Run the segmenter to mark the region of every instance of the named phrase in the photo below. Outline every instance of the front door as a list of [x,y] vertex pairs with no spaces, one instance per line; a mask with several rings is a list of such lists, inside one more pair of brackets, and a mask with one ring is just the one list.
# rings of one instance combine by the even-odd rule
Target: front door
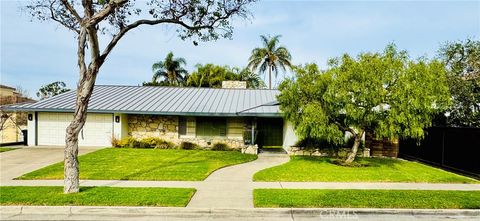
[[279,147],[283,145],[283,118],[257,118],[257,130],[258,132],[256,140],[259,148],[268,147]]

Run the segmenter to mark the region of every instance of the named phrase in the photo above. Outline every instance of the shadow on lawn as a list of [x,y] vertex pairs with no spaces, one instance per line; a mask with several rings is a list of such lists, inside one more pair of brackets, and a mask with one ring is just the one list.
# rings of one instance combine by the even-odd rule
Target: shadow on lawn
[[401,161],[397,159],[383,158],[377,158],[357,157],[354,162],[358,163],[357,164],[353,166],[347,166],[339,165],[339,162],[341,162],[345,160],[342,158],[327,157],[323,156],[322,157],[316,156],[294,156],[294,160],[296,158],[311,162],[328,164],[332,166],[345,167],[359,168],[372,167],[389,167],[394,168],[398,165],[402,163]]
[[148,168],[144,170],[129,174],[128,174],[123,177],[119,179],[122,180],[129,180],[133,179],[137,177],[143,177],[141,176],[157,170],[161,168],[165,168],[175,166],[193,164],[205,161],[204,160],[188,161],[181,162],[181,160],[188,158],[194,158],[192,157],[199,153],[193,153],[195,154],[185,155],[181,156],[170,161],[158,164],[157,166]]

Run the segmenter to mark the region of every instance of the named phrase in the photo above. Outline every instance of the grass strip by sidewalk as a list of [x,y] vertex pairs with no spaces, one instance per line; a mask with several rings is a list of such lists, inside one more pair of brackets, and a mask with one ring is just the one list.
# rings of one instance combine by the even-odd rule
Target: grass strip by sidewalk
[[449,172],[443,170],[419,163],[405,160],[385,158],[367,158],[357,157],[356,162],[367,166],[361,167],[349,167],[338,165],[332,162],[332,158],[324,157],[292,156],[289,162],[281,165],[265,169],[258,172],[254,175],[254,181],[280,181],[303,182],[401,182],[424,183],[480,183],[476,180]]
[[480,191],[453,191],[421,190],[363,190],[341,189],[330,190],[308,189],[254,189],[254,203],[255,207],[270,207],[274,208],[279,207],[310,208],[399,208],[422,209],[480,209]]
[[16,148],[7,148],[1,147],[0,149],[0,153],[13,150],[18,149]]
[[63,194],[63,187],[51,186],[2,186],[0,189],[0,205],[30,205],[53,206],[144,206],[180,207],[184,207],[187,205],[196,190],[192,188],[133,188],[111,187],[81,187],[80,193],[68,194]]
[[[80,167],[80,179],[99,180],[164,180],[187,181],[196,181],[203,180],[214,171],[220,168],[232,165],[248,162],[257,159],[257,155],[244,154],[234,151],[182,150],[146,149],[120,148],[106,148],[79,157]],[[63,162],[60,162],[23,175],[16,179],[63,179],[64,173]]]

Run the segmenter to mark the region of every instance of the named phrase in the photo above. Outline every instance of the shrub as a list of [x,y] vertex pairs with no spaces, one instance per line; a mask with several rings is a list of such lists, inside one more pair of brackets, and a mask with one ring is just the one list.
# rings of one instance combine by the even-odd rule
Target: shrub
[[163,140],[160,139],[156,144],[156,149],[177,149],[177,145],[171,142]]
[[311,138],[305,138],[303,139],[298,141],[295,145],[304,149],[304,150],[311,151],[319,150],[319,151],[328,155],[329,156],[333,156],[338,157],[341,153],[342,147],[343,149],[344,144],[336,144],[323,139]]
[[176,147],[177,146],[173,143],[168,141],[166,141],[160,138],[154,137],[151,137],[140,140],[140,142],[144,148],[166,149],[175,149]]
[[132,137],[126,137],[120,140],[116,139],[115,142],[116,145],[113,145],[113,138],[112,140],[112,144],[114,147],[127,148],[147,148],[154,149],[152,148],[159,149],[174,149],[177,147],[174,143],[163,140],[164,139],[154,137],[144,138],[140,140],[137,140]]
[[138,148],[138,144],[139,142],[132,137],[124,137],[126,138],[122,138],[118,143],[118,147],[125,148]]
[[194,143],[185,141],[180,144],[180,149],[188,150],[199,149],[200,149],[200,146]]
[[144,138],[139,141],[140,145],[141,143],[142,148],[153,148],[151,149],[155,148],[157,141],[158,138],[148,137],[150,138]]
[[120,140],[121,139],[119,139],[114,136],[112,136],[110,141],[113,148],[114,147],[121,147],[119,146]]
[[211,150],[216,151],[224,151],[229,150],[231,149],[228,144],[224,143],[216,143],[212,146]]
[[331,150],[337,150],[343,146],[342,144],[335,144],[322,139],[310,138],[305,138],[301,140],[300,140],[295,143],[295,146],[300,147],[302,147],[306,149],[312,149]]

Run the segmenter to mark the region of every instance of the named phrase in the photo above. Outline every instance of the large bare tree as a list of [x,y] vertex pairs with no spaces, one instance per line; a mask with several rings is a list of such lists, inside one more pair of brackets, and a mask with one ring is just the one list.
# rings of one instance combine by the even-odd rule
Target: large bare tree
[[[52,21],[71,31],[76,35],[77,53],[77,61],[79,69],[79,80],[77,86],[77,93],[74,117],[66,130],[66,145],[64,153],[64,193],[70,193],[79,192],[78,136],[85,122],[88,103],[94,87],[95,81],[101,67],[113,49],[126,33],[141,26],[148,25],[167,25],[174,27],[181,39],[191,39],[195,45],[199,41],[215,40],[219,38],[231,38],[233,29],[231,21],[234,16],[245,20],[249,15],[247,6],[256,0],[144,0],[140,1],[128,0],[35,0],[26,6],[27,11],[35,18],[44,21]],[[101,34],[110,35],[107,42],[100,42],[99,38]]]

